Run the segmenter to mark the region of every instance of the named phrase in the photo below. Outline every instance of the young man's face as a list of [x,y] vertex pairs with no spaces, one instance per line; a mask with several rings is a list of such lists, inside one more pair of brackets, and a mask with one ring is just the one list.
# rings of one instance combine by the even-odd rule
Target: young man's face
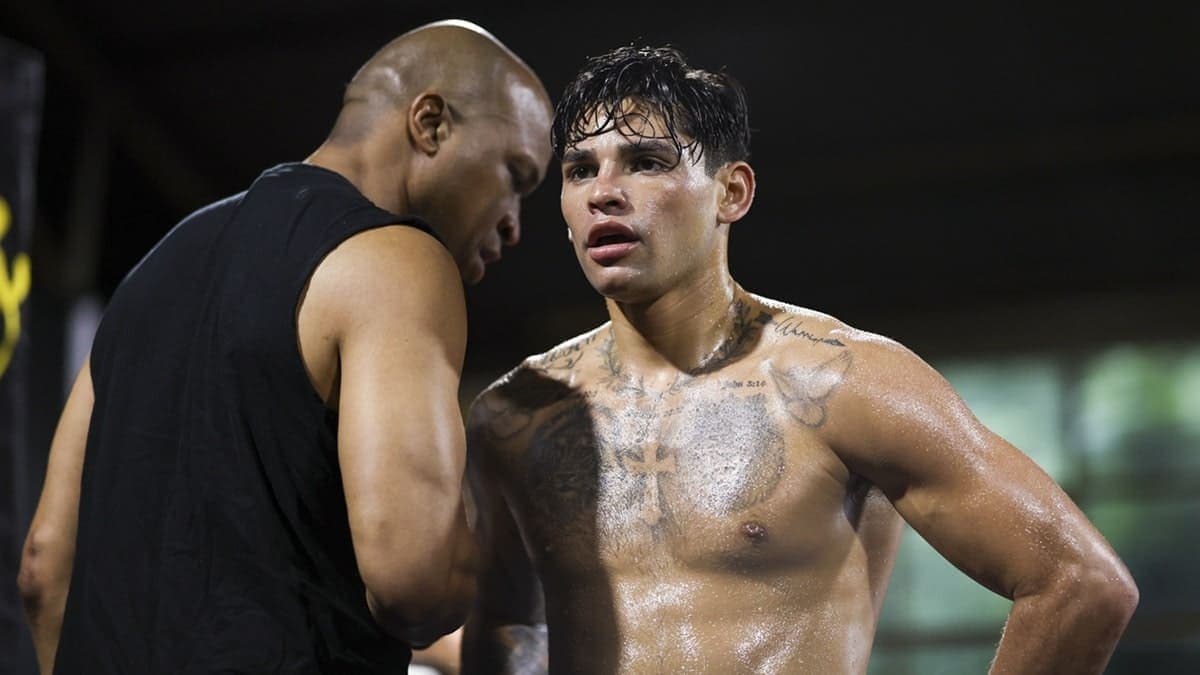
[[643,116],[635,114],[601,135],[586,138],[563,152],[561,206],[580,265],[592,286],[604,296],[623,302],[644,302],[654,300],[672,289],[695,280],[724,263],[724,242],[728,226],[718,223],[717,206],[721,191],[720,183],[706,173],[703,161],[695,162],[687,149],[680,158],[657,113]]

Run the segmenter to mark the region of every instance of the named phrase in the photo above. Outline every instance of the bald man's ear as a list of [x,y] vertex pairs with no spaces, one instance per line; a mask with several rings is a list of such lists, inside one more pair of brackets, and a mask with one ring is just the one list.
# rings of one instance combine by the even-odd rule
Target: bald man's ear
[[447,104],[442,96],[432,93],[423,93],[414,99],[408,111],[408,127],[414,146],[419,151],[429,156],[435,155],[450,131],[450,112]]
[[742,218],[749,210],[754,198],[756,182],[753,170],[747,162],[737,161],[727,165],[718,171],[717,178],[723,185],[723,189],[718,206],[718,220],[723,223],[733,223]]

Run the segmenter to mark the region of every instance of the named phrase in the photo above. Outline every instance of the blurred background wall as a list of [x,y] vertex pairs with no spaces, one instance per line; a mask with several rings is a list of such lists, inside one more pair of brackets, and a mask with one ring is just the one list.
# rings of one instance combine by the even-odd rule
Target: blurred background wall
[[[6,58],[19,52],[44,65],[28,177],[28,242],[18,243],[15,225],[2,238],[10,291],[19,247],[32,259],[32,287],[20,303],[23,368],[3,373],[5,439],[2,578],[14,578],[16,553],[39,488],[54,421],[107,298],[126,272],[181,217],[212,199],[241,190],[269,165],[305,158],[325,137],[353,71],[389,38],[426,21],[455,16],[478,21],[527,59],[555,96],[585,57],[631,41],[676,45],[698,66],[732,71],[750,94],[759,195],[750,215],[733,228],[730,259],[735,277],[751,291],[826,312],[907,344],[946,374],[982,420],[1022,448],[1067,488],[1124,557],[1142,589],[1142,603],[1108,671],[1116,673],[1200,672],[1200,586],[1193,575],[1200,557],[1200,267],[1195,232],[1200,218],[1200,4],[1187,0],[1140,3],[964,3],[950,10],[897,3],[803,3],[775,10],[754,2],[712,8],[695,3],[590,4],[535,2],[504,9],[499,3],[272,0],[146,4],[129,0],[3,0],[0,11]],[[471,326],[463,402],[522,359],[605,320],[602,304],[578,272],[558,210],[556,166],[544,186],[524,204],[522,243],[469,294]],[[983,673],[1009,605],[952,569],[910,532],[906,535],[877,638],[872,673]],[[31,673],[32,658],[8,580],[0,613],[0,672]],[[26,156],[15,141],[0,145],[0,160],[16,166]],[[15,99],[13,80],[4,81],[4,102]]]

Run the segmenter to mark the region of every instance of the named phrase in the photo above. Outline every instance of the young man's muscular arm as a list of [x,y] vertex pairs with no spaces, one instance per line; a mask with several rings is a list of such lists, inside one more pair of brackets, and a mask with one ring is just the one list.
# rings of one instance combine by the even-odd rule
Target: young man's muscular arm
[[527,414],[507,406],[489,407],[498,396],[493,390],[485,393],[472,405],[467,427],[468,451],[468,484],[478,512],[477,534],[480,538],[481,560],[476,604],[467,621],[463,637],[462,662],[464,672],[476,674],[534,675],[548,673],[548,643],[541,589],[521,536],[502,491],[495,429],[502,428],[507,432],[527,418]]
[[1030,459],[979,422],[945,380],[911,352],[890,341],[872,338],[847,340],[854,357],[841,390],[830,399],[828,432],[831,444],[851,469],[881,487],[907,522],[950,561],[980,583],[1014,601],[994,662],[992,673],[1101,673],[1137,604],[1138,592],[1127,570],[1108,543],[1058,485]]
[[372,613],[384,630],[415,645],[424,646],[460,626],[474,591],[474,541],[466,522],[461,490],[465,461],[465,440],[457,395],[466,340],[465,306],[460,278],[448,252],[432,237],[411,227],[391,226],[359,233],[342,244],[319,265],[306,295],[304,308],[327,318],[338,361],[340,379],[337,404],[339,414],[338,451],[354,548]]
[[33,638],[40,673],[52,673],[73,567],[77,529],[81,479],[88,431],[94,402],[90,365],[85,361],[64,407],[52,441],[42,493],[23,548],[18,579],[18,585]]

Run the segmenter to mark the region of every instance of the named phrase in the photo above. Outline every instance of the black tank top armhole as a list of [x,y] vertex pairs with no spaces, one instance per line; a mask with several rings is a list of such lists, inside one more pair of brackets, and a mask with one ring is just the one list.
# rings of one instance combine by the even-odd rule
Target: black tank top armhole
[[324,408],[328,409],[327,403],[315,386],[301,350],[299,328],[299,314],[301,303],[316,270],[329,254],[348,239],[369,230],[392,226],[404,226],[416,228],[432,236],[444,246],[444,242],[423,220],[412,216],[401,217],[369,205],[347,213],[339,222],[339,227],[330,230],[336,233],[326,238],[320,245],[313,249],[311,256],[305,261],[292,285],[290,329],[293,348],[289,350],[297,373],[303,377],[313,401]]

